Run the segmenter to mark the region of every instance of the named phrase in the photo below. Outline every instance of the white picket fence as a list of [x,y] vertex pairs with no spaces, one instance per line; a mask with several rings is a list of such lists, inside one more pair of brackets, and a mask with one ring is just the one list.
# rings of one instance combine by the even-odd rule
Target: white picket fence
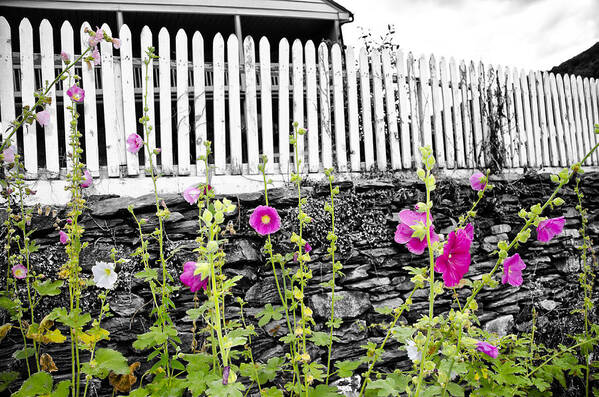
[[[288,140],[294,119],[309,132],[299,140],[298,149],[305,173],[320,173],[324,168],[335,167],[338,172],[414,169],[418,162],[418,146],[432,145],[439,167],[446,169],[486,168],[492,159],[486,157],[494,135],[504,158],[504,168],[566,166],[580,159],[598,140],[593,127],[599,120],[599,80],[535,71],[529,72],[431,56],[416,58],[410,53],[385,49],[368,53],[364,48],[356,49],[283,39],[272,48],[269,39],[246,37],[241,44],[233,34],[225,40],[219,33],[209,42],[197,31],[189,38],[184,30],[176,31],[173,50],[171,35],[164,27],[157,35],[146,28],[135,38],[126,25],[113,34],[121,39],[121,50],[114,50],[109,42],[100,44],[101,65],[93,69],[81,64],[76,70],[86,94],[79,125],[84,134],[84,160],[92,174],[103,178],[143,176],[147,161],[126,151],[126,137],[133,132],[141,133],[142,94],[147,89],[150,100],[151,147],[160,146],[159,168],[165,175],[184,176],[204,175],[198,156],[203,153],[205,139],[213,141],[211,161],[216,175],[257,175],[260,153],[269,156],[268,174],[288,174],[294,154]],[[53,80],[62,66],[59,55],[61,49],[72,55],[86,48],[85,24],[76,30],[67,21],[57,30],[45,19],[34,36],[32,24],[24,18],[18,27],[12,27],[0,16],[0,118],[3,132],[24,106],[34,105],[34,92]],[[18,140],[28,174],[33,179],[64,179],[68,166],[64,126],[69,124],[68,99],[62,83],[50,91],[52,122],[43,129],[33,124],[25,128]],[[147,88],[139,56],[152,44],[160,58],[152,63]],[[19,43],[11,43],[11,28],[18,29]],[[585,164],[599,166],[597,152]],[[278,53],[277,64],[270,58]],[[101,26],[110,35],[109,26]],[[240,44],[244,55],[240,62]]]

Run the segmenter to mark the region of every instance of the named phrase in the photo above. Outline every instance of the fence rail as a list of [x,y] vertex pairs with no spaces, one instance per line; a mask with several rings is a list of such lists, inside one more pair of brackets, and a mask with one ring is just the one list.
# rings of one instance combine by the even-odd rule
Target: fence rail
[[[209,42],[197,31],[190,38],[182,29],[173,34],[163,28],[157,34],[146,27],[134,38],[126,24],[113,34],[121,38],[121,50],[114,50],[108,42],[100,45],[101,65],[91,70],[85,63],[76,67],[86,94],[79,127],[84,134],[84,159],[92,175],[107,178],[143,176],[147,162],[142,153],[136,155],[126,152],[126,136],[141,131],[138,121],[146,85],[140,56],[152,44],[160,58],[152,62],[148,85],[150,124],[154,126],[151,147],[161,147],[158,166],[164,175],[193,176],[205,172],[197,158],[204,151],[203,140],[213,141],[212,163],[216,175],[256,175],[260,153],[271,158],[266,171],[272,174],[287,174],[293,157],[288,138],[294,119],[309,131],[298,143],[304,173],[316,173],[333,166],[340,172],[411,169],[417,166],[419,145],[431,145],[441,169],[471,169],[499,165],[505,168],[535,168],[565,166],[579,160],[598,140],[593,127],[599,120],[599,80],[535,71],[527,72],[506,67],[423,56],[418,58],[401,50],[382,49],[374,51],[287,40],[272,44],[264,37],[257,42],[247,36],[241,44],[235,35],[225,38],[218,34]],[[74,27],[66,21],[58,29],[45,20],[35,30],[27,19],[12,27],[0,16],[0,122],[4,132],[23,107],[34,105],[34,92],[53,79],[61,69],[60,50],[73,54],[86,47],[84,29],[89,26]],[[63,179],[69,167],[64,126],[69,124],[68,99],[61,83],[50,91],[52,122],[45,127],[27,125],[16,139],[30,178]],[[599,166],[597,152],[585,164]],[[18,43],[11,42],[11,29],[18,32]],[[111,34],[107,24],[102,28]]]

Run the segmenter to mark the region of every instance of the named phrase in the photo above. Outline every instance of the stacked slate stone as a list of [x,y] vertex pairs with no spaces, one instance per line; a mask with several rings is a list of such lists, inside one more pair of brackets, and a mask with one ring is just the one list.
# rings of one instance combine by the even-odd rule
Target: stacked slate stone
[[[335,203],[339,254],[345,276],[337,280],[337,294],[343,298],[335,304],[335,314],[343,320],[333,354],[333,360],[356,359],[364,353],[359,345],[381,341],[386,331],[368,325],[386,322],[387,318],[374,310],[380,307],[396,307],[402,303],[413,286],[404,266],[425,266],[426,255],[415,256],[393,241],[399,211],[424,200],[424,188],[419,181],[389,178],[339,183],[341,192]],[[479,296],[479,317],[484,327],[499,334],[530,331],[533,306],[537,312],[537,341],[552,345],[571,343],[565,335],[578,332],[582,325],[580,317],[569,313],[581,303],[578,275],[580,264],[578,256],[580,217],[575,209],[576,199],[571,181],[561,195],[567,203],[550,211],[547,216],[566,216],[564,233],[547,244],[536,242],[535,236],[518,251],[527,265],[521,288],[503,286],[494,290],[484,290]],[[149,367],[145,352],[135,351],[131,346],[136,334],[146,331],[153,322],[150,313],[152,307],[150,291],[146,283],[132,276],[143,268],[138,259],[129,257],[139,244],[135,222],[126,207],[133,204],[137,217],[149,219],[143,230],[150,232],[155,226],[154,195],[134,199],[118,197],[88,197],[89,210],[83,216],[84,240],[90,243],[81,256],[83,272],[89,277],[95,261],[108,261],[113,246],[126,261],[118,269],[119,279],[108,299],[113,315],[102,323],[110,332],[110,341],[101,343],[120,351],[133,362],[141,361],[143,371]],[[547,198],[554,188],[547,175],[527,175],[494,181],[495,188],[486,195],[473,222],[475,230],[469,279],[479,278],[494,266],[496,257],[492,255],[498,241],[512,239],[523,224],[517,212]],[[228,237],[226,273],[244,276],[233,293],[249,302],[244,310],[250,320],[267,303],[280,304],[271,269],[261,249],[265,241],[248,226],[249,213],[258,205],[263,204],[263,193],[253,193],[230,197],[239,208],[228,217],[236,232]],[[314,219],[304,232],[304,237],[313,248],[310,265],[314,276],[306,292],[321,328],[330,316],[330,294],[318,285],[331,279],[331,265],[326,255],[330,220],[323,208],[328,199],[328,185],[315,184],[302,189],[309,201],[303,210]],[[167,248],[173,255],[168,270],[176,281],[186,260],[195,260],[194,252],[197,224],[197,207],[191,206],[179,195],[165,195],[164,200],[172,215],[166,224]],[[446,236],[477,197],[465,180],[441,179],[433,193],[435,230]],[[45,211],[33,218],[32,226],[37,229],[33,235],[40,247],[32,262],[36,272],[53,279],[66,258],[54,224],[63,225],[65,208],[57,208],[55,217]],[[292,187],[275,189],[269,192],[270,205],[276,207],[282,218],[282,229],[272,237],[276,253],[292,252],[289,237],[296,226],[297,198]],[[283,353],[285,347],[277,340],[288,332],[282,319],[257,329],[259,336],[251,340],[254,358],[261,361]],[[596,244],[599,240],[599,172],[583,175],[584,206],[588,208],[590,221],[588,232]],[[175,295],[176,309],[172,316],[185,346],[190,346],[192,324],[185,312],[194,306],[193,293],[182,287]],[[20,346],[22,336],[13,331],[0,345],[0,370],[23,370],[22,363],[10,357]],[[411,363],[396,342],[387,343],[381,362],[383,368],[409,367]],[[54,359],[61,376],[70,376],[70,349],[64,344],[43,347]],[[411,323],[428,312],[428,291],[419,290],[404,320]],[[54,307],[68,303],[66,292],[59,296],[45,299],[37,309],[38,320]],[[99,312],[95,286],[85,290],[81,300],[84,311]],[[436,308],[439,313],[449,311],[452,300],[448,292],[438,298]],[[228,318],[238,318],[238,305],[232,300],[228,304]],[[462,301],[469,297],[470,289],[457,290]],[[326,361],[325,350],[312,353]],[[4,313],[0,313],[0,323],[7,321]],[[100,389],[110,390],[106,380]]]

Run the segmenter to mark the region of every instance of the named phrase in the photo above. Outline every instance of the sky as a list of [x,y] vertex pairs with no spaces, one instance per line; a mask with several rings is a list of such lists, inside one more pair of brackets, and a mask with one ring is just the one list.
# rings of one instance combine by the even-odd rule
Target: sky
[[547,70],[580,53],[599,41],[599,0],[336,0],[354,13],[354,21],[342,26],[345,44],[356,45],[360,43],[361,28],[371,31],[376,38],[387,30],[387,24],[393,24],[396,32],[393,41],[406,51],[411,51],[417,56],[434,53],[437,57],[442,56],[502,65],[535,70]]

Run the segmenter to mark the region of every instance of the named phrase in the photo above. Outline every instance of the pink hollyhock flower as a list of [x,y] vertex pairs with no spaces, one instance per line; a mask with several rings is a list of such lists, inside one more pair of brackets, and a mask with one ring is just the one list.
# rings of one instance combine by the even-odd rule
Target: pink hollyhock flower
[[91,173],[86,169],[83,174],[84,179],[81,183],[81,187],[86,188],[90,187],[93,183],[93,179]]
[[493,358],[497,358],[499,353],[498,352],[498,348],[486,342],[478,341],[476,349],[479,351]]
[[13,146],[10,146],[2,152],[5,164],[6,163],[10,163],[14,162],[15,158],[15,151]]
[[[307,253],[311,252],[312,248],[310,244],[307,241],[304,247],[304,251]],[[294,252],[293,261],[296,262],[297,262],[298,255],[297,251],[295,254]]]
[[564,217],[553,218],[541,221],[537,227],[537,240],[543,242],[549,242],[554,237],[562,232],[566,221]]
[[27,268],[21,264],[20,264],[13,266],[11,270],[14,277],[18,279],[22,279],[26,277],[27,273]]
[[139,151],[143,146],[144,142],[142,138],[138,134],[134,133],[133,133],[128,136],[127,141],[128,146],[127,150],[132,153],[138,153]]
[[121,45],[121,43],[120,39],[116,38],[112,38],[112,42],[115,49],[120,49]]
[[[406,209],[404,209],[399,213],[400,223],[397,227],[394,240],[400,244],[406,244],[406,246],[411,253],[418,255],[422,254],[427,246],[426,229],[426,212],[421,213]],[[431,243],[439,241],[439,237],[434,231],[434,226],[430,225],[429,232]]]
[[79,103],[83,102],[85,95],[85,91],[81,88],[75,84],[67,90],[67,95],[74,101]]
[[435,266],[435,271],[443,274],[443,279],[447,287],[455,287],[468,271],[471,260],[470,250],[473,237],[473,228],[472,224],[468,224],[465,228],[456,230],[449,233],[448,240],[443,249],[443,254],[436,259]]
[[527,267],[517,252],[512,256],[505,259],[503,264],[504,266],[504,274],[502,278],[502,283],[504,284],[508,283],[513,286],[519,286],[523,283],[522,271]]
[[64,51],[61,51],[60,55],[64,63],[66,64],[70,63],[70,57],[68,53]]
[[482,191],[485,187],[487,183],[487,179],[485,175],[481,172],[477,172],[470,177],[470,183],[473,190],[478,191]]
[[41,126],[45,126],[49,124],[51,116],[49,111],[45,110],[41,111],[36,113],[36,118],[39,123]]
[[65,245],[69,241],[69,237],[68,234],[61,230],[59,233],[60,239],[61,244]]
[[189,287],[191,292],[196,292],[202,289],[207,290],[208,276],[202,279],[203,273],[196,274],[197,265],[196,262],[189,261],[184,264],[184,270],[180,277],[180,281],[185,285]]
[[267,206],[259,206],[254,209],[251,215],[249,221],[251,227],[257,232],[261,235],[265,235],[274,233],[279,230],[281,225],[281,221],[277,211],[275,208]]
[[96,66],[101,64],[101,57],[97,47],[95,47],[92,52],[92,59],[93,57],[94,65]]
[[90,47],[94,47],[102,41],[104,37],[104,33],[102,29],[97,27],[97,29],[95,33],[91,35],[89,40],[88,42]]
[[186,201],[191,205],[195,204],[199,198],[201,192],[199,188],[191,186],[191,187],[186,188],[183,193],[183,196]]

